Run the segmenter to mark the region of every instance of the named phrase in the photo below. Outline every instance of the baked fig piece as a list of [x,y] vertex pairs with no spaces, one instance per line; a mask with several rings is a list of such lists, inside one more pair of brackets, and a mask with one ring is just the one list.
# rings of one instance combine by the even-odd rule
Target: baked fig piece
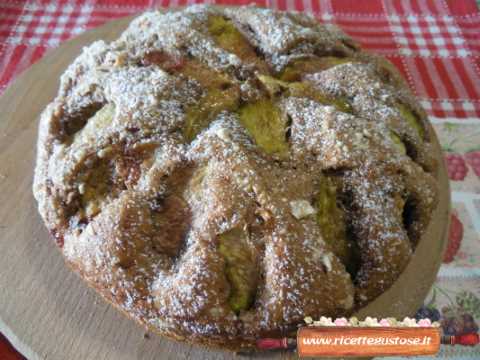
[[239,101],[239,97],[240,93],[238,88],[234,87],[230,87],[224,90],[216,88],[211,89],[200,99],[198,103],[190,108],[187,113],[185,118],[186,122],[184,133],[187,141],[191,141],[203,130],[208,127],[211,121],[222,111],[231,111],[237,108]]
[[232,20],[220,15],[214,15],[209,18],[208,23],[208,28],[209,32],[213,37],[218,46],[227,51],[236,55],[244,62],[252,65],[259,71],[265,73],[269,73],[268,65],[262,58],[258,56],[253,46],[233,23]]
[[88,46],[63,74],[57,96],[41,115],[33,192],[41,215],[69,266],[118,309],[158,334],[173,339],[233,350],[255,348],[255,339],[265,336],[284,336],[294,331],[306,316],[348,316],[386,291],[401,275],[429,225],[438,197],[434,149],[435,136],[422,109],[392,66],[365,52],[337,28],[320,24],[311,16],[249,7],[192,6],[169,12],[154,11],[138,16],[121,36],[110,44],[100,40]]
[[257,102],[246,105],[239,109],[239,115],[240,121],[250,134],[258,146],[267,153],[276,155],[281,158],[288,156],[288,145],[286,137],[287,127],[287,118],[271,100],[262,100]]
[[316,89],[307,82],[292,82],[288,83],[284,81],[277,79],[267,75],[258,75],[258,78],[266,89],[271,98],[280,95],[284,95],[287,97],[300,97],[314,100],[322,104],[334,106],[341,111],[350,113],[352,110],[350,105],[344,98],[338,97],[339,98],[332,97]]
[[334,66],[352,61],[353,59],[336,57],[333,56],[317,57],[316,56],[307,58],[294,60],[285,67],[280,74],[279,78],[284,81],[298,81],[302,80],[303,76],[310,73],[314,73],[322,71]]
[[412,128],[415,130],[419,138],[422,139],[424,138],[425,134],[423,127],[421,124],[421,121],[417,115],[411,110],[406,106],[400,103],[396,105],[397,110],[404,119],[410,126]]
[[324,176],[320,178],[315,204],[317,209],[317,222],[320,228],[322,236],[327,244],[331,247],[333,252],[345,265],[347,269],[355,269],[355,253],[358,249],[356,243],[348,237],[347,225],[347,215],[341,204],[341,195],[339,191],[341,187],[333,177]]
[[245,237],[247,236],[242,230],[234,229],[219,235],[219,252],[224,256],[226,264],[226,275],[231,287],[229,299],[229,304],[234,312],[238,313],[242,310],[248,310],[253,301],[256,288],[257,274],[255,263],[251,251],[246,243]]

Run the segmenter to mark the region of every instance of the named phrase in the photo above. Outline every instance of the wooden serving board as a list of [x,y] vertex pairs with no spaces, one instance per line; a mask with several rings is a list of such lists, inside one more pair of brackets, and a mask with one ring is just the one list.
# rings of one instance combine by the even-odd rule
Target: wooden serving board
[[[124,18],[87,32],[54,50],[20,76],[7,90],[0,100],[0,254],[1,258],[0,285],[0,331],[29,359],[66,359],[73,360],[130,359],[233,359],[233,354],[166,340],[156,335],[145,336],[146,331],[108,305],[64,265],[62,256],[49,236],[38,214],[31,190],[39,114],[54,97],[57,91],[60,75],[71,61],[80,53],[82,47],[98,39],[110,41],[116,38],[132,18]],[[442,188],[440,203],[427,233],[420,243],[408,267],[394,285],[366,308],[359,312],[358,316],[394,316],[398,318],[413,314],[425,297],[436,276],[445,246],[449,215],[449,188],[444,166],[439,173]],[[285,352],[259,355],[271,358],[290,358],[296,356]],[[444,163],[438,146],[439,162]]]

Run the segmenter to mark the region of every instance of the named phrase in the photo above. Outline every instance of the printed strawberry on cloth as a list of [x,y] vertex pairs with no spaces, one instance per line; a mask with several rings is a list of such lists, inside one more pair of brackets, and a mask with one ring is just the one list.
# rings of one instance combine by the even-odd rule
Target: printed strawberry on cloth
[[[480,13],[474,0],[371,0],[367,1],[347,0],[256,0],[257,5],[284,10],[296,10],[312,13],[322,22],[337,24],[366,48],[385,56],[399,68],[427,111],[445,150],[452,190],[453,212],[448,249],[436,283],[418,315],[442,321],[445,334],[460,334],[477,331],[480,323]],[[248,0],[207,1],[197,0],[62,0],[57,2],[4,0],[0,4],[0,93],[21,73],[50,49],[88,29],[98,26],[112,19],[159,7],[172,7],[204,2],[234,5],[254,3]],[[480,359],[480,345],[474,347],[442,347],[439,357]],[[13,353],[0,337],[0,359],[16,359],[21,357]]]

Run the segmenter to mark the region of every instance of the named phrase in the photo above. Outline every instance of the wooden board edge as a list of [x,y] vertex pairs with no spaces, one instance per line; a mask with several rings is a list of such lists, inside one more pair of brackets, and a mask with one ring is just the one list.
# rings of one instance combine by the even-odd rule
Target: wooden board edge
[[29,360],[42,360],[40,356],[29,346],[18,337],[8,325],[4,322],[2,318],[0,318],[0,328],[3,335],[11,344],[15,349],[19,353]]
[[[44,57],[27,69],[7,88],[2,96],[14,96],[15,92],[21,84],[23,80],[28,77],[28,73],[32,70],[35,70],[43,66],[54,58],[59,51],[63,51],[63,47],[59,47],[48,52]],[[0,328],[5,329],[5,336],[11,341],[13,345],[29,359],[41,359],[27,344],[23,344],[21,340],[11,331],[10,327],[0,319]],[[86,32],[73,39],[61,45],[73,46],[72,43],[81,39],[85,39],[84,42],[91,37],[93,37],[96,31],[101,31],[112,26],[112,23],[116,23],[116,26],[122,26],[129,23],[133,17],[133,16],[126,17],[111,21],[99,27]],[[448,235],[448,222],[444,226],[443,250],[446,246],[446,238]],[[441,259],[439,259],[436,264],[437,274],[441,263]],[[447,201],[450,207],[450,195],[448,195],[449,200]],[[76,56],[80,53],[77,52],[75,56]],[[444,166],[443,162],[440,166]],[[435,279],[434,276],[432,283]],[[448,178],[447,180],[447,186],[448,184]]]

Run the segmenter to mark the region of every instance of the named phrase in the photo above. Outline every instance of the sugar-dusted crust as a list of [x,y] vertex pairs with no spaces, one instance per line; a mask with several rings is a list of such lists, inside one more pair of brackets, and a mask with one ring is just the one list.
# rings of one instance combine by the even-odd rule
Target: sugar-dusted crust
[[[289,332],[307,316],[349,314],[386,290],[404,269],[436,206],[438,192],[431,141],[434,135],[424,113],[397,72],[385,60],[363,51],[337,28],[321,25],[310,16],[249,7],[227,8],[196,6],[177,11],[146,13],[136,18],[118,40],[108,44],[100,40],[87,47],[63,74],[58,95],[41,115],[34,192],[42,217],[69,264],[92,287],[131,318],[170,338],[236,350],[253,346],[256,337]],[[259,124],[262,116],[285,122]],[[336,248],[342,243],[349,257]],[[327,241],[333,232],[339,241]],[[320,190],[328,182],[326,193]]]

